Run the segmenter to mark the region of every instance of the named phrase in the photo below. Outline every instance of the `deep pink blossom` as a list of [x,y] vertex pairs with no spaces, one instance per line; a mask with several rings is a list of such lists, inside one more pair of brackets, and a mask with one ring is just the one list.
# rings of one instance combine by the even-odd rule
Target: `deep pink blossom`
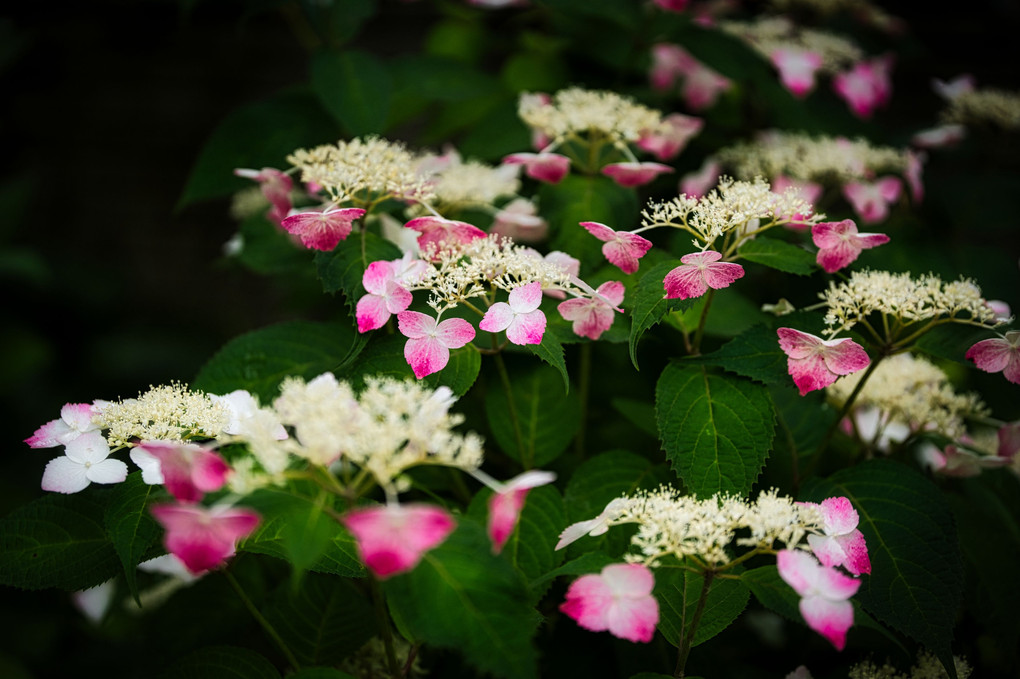
[[547,321],[544,313],[539,308],[542,297],[541,284],[537,281],[510,290],[508,302],[498,302],[489,307],[479,325],[480,329],[494,333],[506,330],[507,340],[518,345],[541,344]]
[[468,321],[458,318],[452,318],[439,322],[431,316],[415,311],[402,311],[397,314],[399,332],[409,338],[404,349],[404,356],[418,379],[443,369],[449,361],[449,350],[462,347],[473,340],[475,336],[475,329]]
[[822,566],[810,555],[801,551],[786,549],[777,554],[777,563],[779,574],[801,597],[799,609],[808,626],[829,640],[838,651],[845,647],[846,633],[853,624],[853,606],[848,599],[856,593],[860,586],[861,582],[834,569]]
[[64,445],[85,433],[99,430],[99,426],[92,421],[95,410],[93,404],[79,403],[67,403],[61,409],[60,418],[48,422],[37,429],[31,437],[24,440],[32,448],[49,448]]
[[299,236],[302,244],[307,248],[323,251],[331,251],[352,232],[353,221],[365,215],[365,210],[358,208],[339,208],[325,211],[316,211],[299,213],[289,216],[282,220],[281,226],[290,233]]
[[815,87],[815,74],[821,68],[823,61],[821,54],[809,50],[790,47],[781,47],[772,51],[769,56],[770,60],[779,72],[782,85],[795,96],[801,98],[807,95]]
[[625,291],[624,285],[618,281],[608,281],[597,288],[598,297],[588,298],[574,298],[561,302],[557,307],[558,311],[565,320],[573,322],[572,329],[576,335],[594,340],[598,340],[602,333],[611,327],[616,313],[614,309],[622,303]]
[[582,222],[579,224],[597,238],[605,243],[602,247],[602,251],[607,260],[628,274],[636,272],[639,267],[639,260],[653,246],[650,241],[638,235],[623,231],[618,232],[603,224],[595,222]]
[[43,490],[67,494],[76,493],[86,488],[92,483],[107,484],[123,482],[126,478],[128,469],[125,463],[116,459],[109,459],[110,450],[106,440],[99,432],[89,431],[67,442],[64,455],[50,461],[45,468],[41,484]]
[[808,543],[814,554],[824,567],[842,566],[853,575],[871,574],[871,566],[866,543],[862,533],[857,527],[859,523],[859,515],[847,497],[830,497],[818,504],[806,503],[801,504],[815,507],[821,512],[823,520],[823,535],[808,534]]
[[486,237],[485,232],[469,223],[433,216],[425,216],[410,220],[405,227],[419,232],[418,243],[423,252],[429,245],[442,246],[451,246],[464,245],[476,239]]
[[984,340],[976,343],[966,352],[965,357],[974,362],[977,368],[989,373],[1002,372],[1007,380],[1016,384],[1020,384],[1020,331],[1010,331],[1001,337]]
[[667,299],[686,299],[699,297],[705,294],[709,288],[716,289],[725,288],[744,275],[744,269],[740,264],[719,261],[723,256],[718,252],[709,250],[704,252],[692,253],[680,257],[683,263],[666,274],[663,283]]
[[659,618],[658,604],[652,593],[654,586],[654,576],[648,568],[641,564],[612,564],[605,567],[600,574],[584,575],[573,582],[568,589],[565,602],[559,607],[561,611],[576,621],[582,628],[592,631],[608,631],[616,637],[635,642],[649,642],[653,637]]
[[198,502],[205,493],[218,490],[224,485],[231,470],[229,466],[221,456],[213,451],[195,444],[166,441],[144,441],[137,446],[135,450],[143,450],[157,459],[166,489],[180,502]]
[[877,223],[885,220],[888,215],[890,205],[899,199],[902,189],[902,183],[900,179],[888,175],[873,182],[852,182],[842,186],[842,192],[862,221],[866,223]]
[[425,504],[408,504],[361,508],[350,511],[343,517],[342,522],[355,538],[359,555],[366,566],[376,577],[383,579],[412,570],[421,560],[425,552],[441,544],[455,528],[455,521],[447,511],[439,507]]
[[860,345],[848,338],[828,340],[791,328],[777,328],[780,347],[788,357],[788,370],[802,396],[811,391],[824,388],[833,383],[840,376],[854,373],[870,365],[870,359],[865,351]]
[[252,533],[260,522],[260,515],[249,508],[216,506],[207,509],[199,505],[179,504],[153,505],[149,510],[165,530],[164,544],[167,550],[180,559],[192,574],[198,574],[220,566],[235,553],[237,542]]
[[516,527],[528,493],[533,488],[551,483],[556,479],[555,474],[547,471],[533,470],[523,473],[503,484],[501,491],[493,495],[488,502],[489,511],[487,529],[495,554],[500,552]]
[[516,153],[504,157],[502,163],[510,165],[524,165],[526,175],[539,181],[552,184],[558,183],[568,174],[570,167],[570,159],[566,156],[549,152],[539,153]]
[[637,146],[643,150],[653,154],[658,160],[668,160],[679,154],[687,144],[689,140],[699,133],[705,124],[701,118],[675,113],[664,117],[659,128],[644,132],[636,142]]
[[368,293],[358,300],[356,307],[356,316],[359,332],[363,333],[382,327],[390,319],[391,315],[406,310],[413,300],[412,294],[396,280],[393,263],[380,260],[371,263],[364,271],[362,284]]
[[653,181],[659,174],[675,172],[672,167],[657,162],[621,162],[605,165],[600,172],[614,180],[618,185],[629,188],[643,185]]
[[271,207],[267,214],[270,221],[280,225],[287,216],[292,206],[290,195],[293,185],[291,178],[286,174],[274,168],[265,168],[258,170],[239,168],[233,171],[236,176],[254,180],[259,183],[262,194],[270,202]]
[[660,8],[667,11],[679,13],[684,11],[689,4],[690,0],[653,0],[654,4]]
[[834,273],[855,261],[862,251],[889,242],[889,238],[886,234],[872,233],[858,233],[856,224],[850,219],[837,222],[824,222],[816,224],[812,227],[812,237],[814,244],[820,248],[816,258],[817,263],[828,273]]

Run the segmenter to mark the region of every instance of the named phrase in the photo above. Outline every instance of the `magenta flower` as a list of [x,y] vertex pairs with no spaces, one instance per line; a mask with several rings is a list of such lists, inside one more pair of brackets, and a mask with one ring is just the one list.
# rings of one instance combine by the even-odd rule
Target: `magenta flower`
[[783,47],[773,50],[769,56],[770,60],[779,72],[781,84],[796,97],[801,98],[807,95],[815,87],[815,73],[821,68],[823,61],[821,54],[804,49]]
[[672,167],[657,162],[621,162],[605,165],[600,172],[614,180],[618,185],[629,188],[643,185],[653,181],[659,174],[675,172]]
[[605,567],[600,574],[589,574],[576,579],[567,590],[565,602],[560,606],[560,610],[573,619],[583,628],[595,632],[608,630],[614,636],[634,642],[649,642],[653,637],[659,618],[658,604],[652,593],[654,586],[654,576],[648,568],[641,564],[612,564]]
[[231,469],[221,456],[211,450],[192,444],[167,441],[147,441],[139,444],[134,450],[141,450],[157,459],[165,488],[180,502],[198,502],[208,492],[219,490],[225,483]]
[[324,211],[305,212],[289,216],[282,220],[281,226],[289,233],[299,236],[301,242],[306,248],[324,251],[331,251],[352,232],[352,222],[365,214],[365,210],[358,208],[344,208]]
[[524,165],[526,175],[539,181],[552,184],[559,183],[570,170],[570,159],[563,155],[547,152],[538,153],[518,153],[509,155],[503,158],[502,163],[512,165]]
[[876,223],[885,220],[888,215],[890,205],[899,199],[902,188],[902,181],[895,177],[888,176],[870,183],[866,182],[852,182],[842,186],[842,192],[862,221],[866,223]]
[[455,521],[449,513],[441,508],[425,504],[389,505],[356,509],[344,516],[342,522],[355,538],[359,555],[366,566],[376,577],[383,579],[412,570],[421,560],[425,552],[441,544],[455,528]]
[[449,350],[462,347],[474,339],[475,331],[472,325],[464,319],[452,318],[440,322],[428,315],[414,311],[402,311],[397,314],[399,332],[409,338],[404,349],[404,356],[418,379],[443,369],[449,361]]
[[847,71],[836,74],[833,79],[833,87],[839,96],[845,100],[854,114],[863,119],[870,118],[874,110],[888,103],[891,95],[891,83],[889,75],[891,64],[887,58],[881,58],[866,62],[860,62]]
[[1001,337],[989,339],[977,342],[966,352],[965,357],[975,363],[976,367],[983,371],[991,373],[1002,372],[1007,380],[1016,384],[1020,384],[1020,331],[1011,331]]
[[92,404],[78,403],[67,403],[61,409],[59,418],[48,422],[37,429],[31,437],[27,438],[24,442],[32,448],[49,448],[64,445],[86,433],[98,430],[99,426],[92,421],[94,410]]
[[679,154],[691,138],[699,133],[704,125],[704,121],[699,118],[676,113],[666,116],[658,129],[651,131],[645,131],[636,142],[637,146],[643,150],[653,154],[658,160],[668,160]]
[[274,168],[265,168],[258,170],[238,168],[234,170],[234,175],[254,180],[259,183],[262,194],[272,205],[266,216],[277,225],[281,224],[288,214],[292,206],[290,195],[293,185],[291,178],[286,174]]
[[783,580],[793,588],[801,597],[799,609],[808,626],[829,640],[838,651],[845,647],[846,633],[853,624],[853,606],[848,600],[860,587],[861,582],[834,569],[822,566],[810,555],[801,551],[787,549],[779,552],[777,556],[778,571]]
[[541,284],[537,281],[510,290],[508,302],[498,302],[489,307],[479,325],[480,329],[494,333],[506,330],[507,340],[517,345],[540,344],[546,327],[547,320],[544,313],[539,308],[542,298]]
[[430,244],[438,247],[464,245],[476,239],[486,237],[485,232],[469,223],[432,216],[425,216],[410,220],[404,227],[420,232],[417,239],[420,249],[425,250]]
[[561,302],[557,307],[558,311],[565,320],[573,322],[572,329],[576,335],[594,340],[598,340],[602,333],[609,329],[613,323],[615,311],[613,307],[618,307],[623,301],[625,290],[624,285],[618,281],[609,281],[599,286],[596,292],[598,296],[590,298],[574,298]]
[[603,224],[595,222],[582,222],[579,224],[597,238],[605,243],[602,247],[602,251],[607,260],[628,274],[636,272],[639,267],[639,259],[653,246],[650,241],[638,235],[623,231],[618,232]]
[[503,489],[491,497],[488,503],[489,512],[487,530],[493,545],[493,553],[500,552],[516,527],[528,493],[533,488],[551,483],[556,479],[555,474],[545,471],[533,470],[525,472],[504,484]]
[[856,372],[870,365],[870,358],[861,346],[848,338],[824,340],[819,337],[790,328],[777,328],[780,347],[788,357],[788,370],[799,390],[801,397],[811,391],[824,388],[835,382],[838,377]]
[[43,490],[67,494],[76,493],[86,488],[92,483],[107,484],[123,482],[126,478],[128,470],[126,463],[116,459],[108,459],[110,451],[106,439],[98,432],[93,431],[82,434],[67,443],[65,447],[65,455],[51,460],[45,468],[41,484]]
[[814,554],[824,567],[842,566],[853,575],[871,574],[871,566],[864,535],[858,529],[859,515],[847,497],[831,497],[819,504],[811,503],[798,503],[815,507],[821,512],[823,519],[823,535],[808,534],[808,542]]
[[370,263],[363,275],[363,285],[368,293],[359,299],[356,306],[356,318],[359,332],[363,333],[383,327],[392,315],[407,310],[413,299],[412,294],[397,282],[392,263],[380,260]]
[[858,233],[856,224],[850,219],[839,222],[826,222],[815,224],[812,228],[812,240],[820,249],[815,260],[827,273],[834,273],[857,259],[863,249],[869,249],[890,241],[888,235],[875,233]]
[[682,264],[666,274],[663,281],[666,299],[684,299],[700,297],[706,293],[709,288],[716,289],[725,288],[744,275],[744,268],[738,264],[718,261],[723,256],[718,252],[709,250],[704,252],[692,253],[681,257]]
[[191,574],[198,574],[220,566],[236,552],[236,542],[252,533],[260,522],[260,515],[251,509],[216,506],[208,509],[199,505],[177,504],[153,505],[149,510],[165,530],[164,544],[167,550],[181,560]]

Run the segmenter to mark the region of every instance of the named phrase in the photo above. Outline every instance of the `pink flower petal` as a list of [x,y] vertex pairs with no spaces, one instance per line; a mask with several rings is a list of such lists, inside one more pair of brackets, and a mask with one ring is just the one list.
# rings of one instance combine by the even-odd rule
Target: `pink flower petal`
[[198,502],[206,492],[212,492],[218,490],[224,485],[231,470],[228,464],[217,453],[194,444],[179,443],[166,441],[145,441],[136,448],[142,450],[158,459],[166,488],[180,502]]
[[495,553],[499,553],[515,529],[528,492],[533,488],[551,483],[555,480],[555,474],[545,471],[533,470],[524,473],[507,482],[501,491],[491,497],[488,504],[489,514],[487,529]]
[[437,323],[436,319],[420,312],[403,311],[397,314],[399,331],[409,339],[404,348],[404,356],[418,379],[443,369],[449,361],[449,349],[462,347],[475,337],[474,327],[464,319],[453,318]]
[[430,216],[415,218],[406,223],[405,227],[419,232],[418,244],[424,251],[429,245],[440,246],[454,246],[467,244],[473,240],[486,237],[485,231],[465,222]]
[[818,596],[801,599],[799,609],[809,627],[823,636],[838,650],[844,650],[847,631],[853,624],[853,605],[848,601],[834,601]]
[[392,315],[388,308],[387,301],[383,296],[368,294],[359,299],[356,306],[356,318],[359,332],[363,333],[383,327]]
[[525,174],[532,178],[546,183],[555,184],[560,182],[570,170],[570,158],[559,154],[545,152],[543,153],[519,153],[509,155],[503,158],[503,164],[521,164],[525,165]]
[[668,160],[679,154],[691,138],[699,133],[705,123],[701,118],[675,113],[667,116],[663,119],[659,128],[654,130],[644,132],[635,144],[640,148],[652,154],[659,160]]
[[681,257],[682,264],[665,275],[663,283],[667,299],[686,299],[702,296],[709,288],[716,289],[725,288],[745,274],[743,268],[737,264],[717,261],[723,256],[719,253],[712,250],[698,253],[692,253]]
[[214,507],[209,509],[196,505],[178,504],[153,505],[149,510],[166,531],[164,544],[168,551],[178,557],[192,574],[200,573],[220,566],[235,553],[237,541],[254,531],[261,518],[255,511],[244,508]]
[[574,298],[560,303],[557,308],[564,320],[573,321],[572,331],[579,336],[586,337],[593,340],[597,340],[601,334],[610,328],[615,318],[615,311],[610,305],[618,305],[622,303],[624,295],[624,285],[617,281],[608,281],[600,286],[596,292],[600,297],[588,298]]
[[780,79],[784,87],[797,97],[803,97],[815,87],[815,74],[822,65],[823,61],[820,54],[806,50],[794,48],[780,48],[773,51],[770,55],[770,60],[780,73]]
[[858,591],[861,582],[832,569],[821,566],[812,556],[800,551],[787,549],[777,553],[778,574],[801,596],[800,609],[807,625],[824,636],[839,649],[843,648],[846,633],[853,623],[853,608],[847,599]]
[[516,313],[514,318],[506,329],[506,336],[509,341],[518,345],[541,344],[547,322],[544,311],[537,310],[526,313]]
[[365,564],[378,578],[383,579],[411,570],[419,563],[425,552],[441,544],[455,527],[453,517],[441,508],[424,504],[390,505],[352,510],[343,519],[343,523],[356,539],[359,554]]
[[654,586],[654,576],[646,566],[639,564],[612,564],[605,567],[600,574],[585,575],[575,580],[568,589],[565,602],[560,606],[560,610],[573,619],[583,628],[593,631],[608,631],[615,636],[634,642],[648,642],[652,640],[659,617],[658,603],[651,593]]
[[298,235],[303,245],[308,248],[323,251],[331,251],[351,233],[354,220],[364,215],[366,211],[359,208],[332,209],[324,212],[305,212],[289,216],[282,220],[281,226],[290,233]]
[[853,373],[866,367],[870,363],[870,359],[862,347],[848,338],[832,340],[823,340],[819,337],[790,328],[777,328],[781,348],[788,357],[788,369],[802,396],[811,391],[823,388],[833,383],[839,376]]
[[641,236],[627,232],[618,232],[603,224],[595,222],[583,222],[579,224],[597,238],[605,242],[601,250],[608,261],[618,267],[625,273],[635,273],[639,267],[639,259],[652,247],[652,243]]
[[510,305],[504,302],[498,302],[490,306],[483,318],[479,323],[479,328],[485,331],[494,333],[504,331],[516,317]]
[[1006,333],[1004,337],[984,340],[976,343],[966,352],[965,357],[975,363],[976,367],[983,371],[993,373],[1002,371],[1007,380],[1014,383],[1020,384],[1020,331],[1012,331]]
[[707,194],[709,190],[717,184],[719,179],[722,168],[720,164],[709,157],[698,171],[684,175],[681,180],[679,189],[681,193],[691,197],[700,198]]
[[421,379],[428,375],[442,370],[449,363],[449,349],[433,336],[419,339],[410,339],[405,343],[404,353],[405,359],[412,369],[417,379]]
[[476,334],[474,328],[468,321],[458,318],[449,318],[437,324],[435,337],[446,346],[451,349],[461,348],[474,339]]
[[812,237],[814,242],[820,249],[815,260],[827,273],[833,273],[855,261],[863,249],[868,249],[889,242],[889,237],[884,234],[858,233],[856,224],[850,219],[839,222],[826,222],[817,224],[812,227]]
[[618,185],[629,188],[643,185],[652,181],[659,175],[665,173],[671,173],[675,171],[672,167],[660,163],[650,162],[621,162],[607,165],[602,168],[601,172],[615,181]]

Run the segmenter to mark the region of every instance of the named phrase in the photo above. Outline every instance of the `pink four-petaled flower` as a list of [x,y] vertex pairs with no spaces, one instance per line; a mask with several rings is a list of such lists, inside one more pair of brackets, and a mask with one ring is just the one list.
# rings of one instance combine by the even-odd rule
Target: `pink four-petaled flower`
[[392,262],[379,260],[371,263],[364,272],[362,284],[368,293],[359,299],[356,306],[356,318],[359,332],[363,333],[383,327],[392,315],[407,310],[413,299],[412,294],[398,282]]
[[153,505],[149,510],[165,530],[164,544],[168,551],[180,559],[193,575],[218,567],[236,552],[236,542],[254,532],[261,517],[251,509],[217,506],[208,509],[198,505],[176,504]]
[[524,166],[526,175],[539,181],[552,184],[559,183],[569,171],[570,165],[570,159],[564,155],[548,152],[538,153],[518,153],[509,155],[503,158],[503,163],[513,165],[519,164]]
[[744,275],[744,268],[738,264],[718,261],[723,256],[718,252],[709,250],[704,252],[692,253],[680,257],[683,264],[670,271],[664,278],[665,299],[686,299],[699,297],[705,294],[709,288],[716,289],[725,288]]
[[828,340],[791,328],[777,328],[780,347],[788,357],[788,370],[802,396],[811,391],[824,388],[832,384],[840,376],[856,372],[870,365],[870,359],[865,351],[860,345],[848,338]]
[[606,165],[600,171],[621,186],[630,188],[647,184],[663,173],[671,173],[675,170],[670,166],[654,162],[620,162]]
[[966,352],[965,357],[974,362],[977,368],[990,373],[1003,372],[1005,378],[1012,383],[1020,384],[1020,331],[1009,331],[1002,337],[989,339],[977,342]]
[[652,154],[659,160],[667,160],[676,156],[686,145],[691,138],[700,132],[705,123],[701,118],[675,113],[666,116],[657,130],[645,131],[635,143],[638,147]]
[[822,566],[810,555],[801,551],[786,549],[777,554],[777,563],[779,574],[801,597],[799,609],[808,626],[826,638],[839,650],[844,649],[847,631],[853,624],[853,606],[848,600],[860,587],[861,582],[834,569]]
[[891,176],[881,178],[873,182],[851,182],[842,187],[843,194],[864,223],[875,223],[883,221],[888,215],[890,205],[899,199],[902,188],[902,183],[900,179]]
[[366,566],[376,577],[383,579],[412,570],[421,560],[425,552],[441,544],[455,527],[454,519],[448,512],[438,507],[425,504],[407,504],[354,509],[343,517],[342,522],[355,538],[359,555]]
[[486,233],[477,227],[465,222],[434,216],[425,216],[410,220],[404,226],[420,233],[417,239],[419,247],[424,250],[431,245],[439,247],[464,245],[476,239],[486,237]]
[[338,208],[333,210],[305,212],[292,215],[282,220],[281,226],[290,233],[298,236],[306,248],[324,251],[331,251],[352,232],[353,222],[365,214],[365,210],[358,208]]
[[602,333],[609,329],[614,321],[615,308],[622,303],[625,290],[624,285],[618,281],[606,281],[596,291],[598,296],[587,298],[574,298],[561,302],[557,307],[558,311],[565,320],[573,322],[572,329],[576,335],[594,340],[598,340]]
[[652,593],[654,586],[654,576],[648,568],[641,564],[612,564],[605,567],[600,574],[589,574],[576,579],[567,590],[565,602],[560,606],[560,610],[573,619],[583,628],[595,632],[608,630],[614,636],[634,642],[649,642],[653,637],[659,618],[658,604]]
[[61,409],[60,418],[48,422],[37,429],[31,437],[24,440],[32,448],[48,448],[65,445],[85,433],[98,430],[99,426],[92,421],[94,410],[92,404],[80,403],[67,403]]
[[770,60],[779,72],[782,85],[795,96],[801,98],[808,94],[815,86],[815,74],[822,65],[823,61],[821,54],[805,49],[782,47],[772,51],[769,56]]
[[270,203],[271,207],[267,214],[268,218],[276,224],[281,224],[288,214],[291,208],[290,192],[293,186],[292,179],[285,173],[273,168],[264,168],[260,170],[238,168],[233,171],[236,176],[254,180],[259,183],[261,192]]
[[618,232],[603,224],[595,222],[582,222],[579,224],[597,238],[605,243],[602,247],[602,251],[607,260],[628,274],[636,272],[639,267],[639,259],[653,246],[650,241],[638,235],[623,231]]
[[544,313],[539,308],[542,298],[541,284],[537,281],[510,290],[508,302],[498,302],[489,307],[479,325],[480,329],[494,333],[506,330],[507,340],[518,345],[541,344],[547,321]]
[[814,244],[820,248],[816,258],[817,263],[828,273],[833,273],[852,263],[859,256],[863,249],[869,249],[890,241],[888,235],[876,233],[858,233],[856,224],[850,219],[837,222],[823,222],[812,226],[812,237]]
[[218,490],[224,485],[231,470],[225,460],[215,452],[194,444],[165,441],[146,441],[139,444],[132,452],[141,450],[159,460],[159,469],[166,489],[180,502],[198,502],[205,493]]
[[404,349],[404,356],[418,379],[443,369],[449,361],[449,350],[462,347],[475,338],[475,330],[468,321],[458,318],[452,318],[439,322],[431,316],[416,311],[403,311],[397,314],[399,332],[409,338]]
[[808,503],[803,504],[816,507],[823,516],[823,535],[808,534],[808,543],[814,554],[823,566],[830,567],[841,566],[854,575],[871,574],[871,565],[864,536],[858,528],[859,515],[847,497],[832,497],[822,501],[820,504]]
[[84,489],[92,483],[106,484],[123,482],[126,478],[128,469],[125,463],[116,459],[108,459],[110,451],[106,439],[98,432],[91,430],[67,442],[65,449],[65,455],[51,460],[45,468],[41,484],[43,490],[67,494],[76,493]]
[[489,512],[487,530],[495,553],[499,553],[515,529],[527,495],[532,488],[551,483],[555,480],[555,474],[547,471],[533,470],[523,473],[505,483],[501,491],[491,497],[488,503]]

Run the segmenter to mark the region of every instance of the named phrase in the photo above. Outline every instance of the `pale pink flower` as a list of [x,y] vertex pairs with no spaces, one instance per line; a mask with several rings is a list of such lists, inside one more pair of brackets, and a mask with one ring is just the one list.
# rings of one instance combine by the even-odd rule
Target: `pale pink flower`
[[667,90],[674,86],[678,78],[696,66],[697,62],[688,52],[678,45],[666,43],[659,43],[652,46],[652,64],[649,74],[651,85],[654,89],[661,91]]
[[695,111],[703,111],[713,106],[721,93],[731,88],[731,81],[714,70],[697,61],[693,67],[688,69],[685,75],[684,82],[681,88],[681,94],[689,107]]
[[224,485],[231,470],[225,460],[215,452],[195,444],[166,441],[146,441],[139,444],[134,450],[142,450],[158,459],[164,486],[179,502],[198,502],[205,493],[218,490]]
[[235,554],[237,542],[252,533],[260,522],[260,515],[251,509],[216,506],[207,509],[199,505],[179,504],[163,504],[150,507],[150,511],[165,530],[164,545],[168,551],[181,560],[190,573],[197,574],[218,567]]
[[716,289],[725,288],[744,275],[744,268],[737,263],[720,262],[722,255],[718,252],[709,250],[704,252],[690,253],[680,258],[683,264],[668,272],[663,281],[666,299],[686,299],[699,297],[705,294],[709,288]]
[[806,96],[815,86],[815,74],[821,67],[823,63],[822,56],[818,53],[803,49],[791,47],[784,47],[773,50],[769,56],[770,60],[779,72],[781,82],[785,88],[798,98]]
[[855,261],[862,251],[889,242],[889,238],[886,234],[872,233],[858,233],[856,224],[850,219],[837,222],[824,222],[816,224],[812,227],[812,237],[814,244],[820,248],[816,258],[817,263],[828,273],[834,273]]
[[992,310],[995,314],[995,321],[1001,323],[1011,322],[1012,318],[1011,308],[1007,302],[1000,300],[986,300],[986,306]]
[[442,246],[444,243],[448,246],[464,245],[476,239],[486,237],[486,233],[477,227],[462,221],[451,220],[434,216],[425,216],[410,220],[404,227],[420,232],[417,241],[423,251],[430,245]]
[[542,299],[541,284],[537,281],[510,290],[508,302],[498,302],[489,307],[479,325],[480,329],[494,333],[506,330],[507,340],[517,345],[540,344],[546,327],[547,320],[544,313],[539,308]]
[[606,165],[601,169],[601,173],[609,177],[619,185],[628,188],[640,186],[652,182],[659,174],[675,172],[672,167],[657,162],[620,162]]
[[548,232],[548,224],[542,217],[538,216],[536,205],[526,198],[518,198],[505,205],[497,214],[488,232],[513,239],[516,242],[529,243],[544,240]]
[[975,363],[976,367],[983,371],[991,373],[1002,372],[1007,380],[1016,384],[1020,384],[1020,331],[1010,331],[1001,337],[989,339],[977,342],[966,352],[965,357]]
[[474,339],[475,331],[472,325],[464,319],[452,318],[439,322],[431,316],[415,311],[402,311],[397,314],[399,332],[409,338],[404,349],[404,356],[418,379],[443,369],[449,361],[449,350],[462,347]]
[[801,551],[786,549],[777,554],[777,563],[779,574],[801,597],[799,609],[808,626],[829,640],[838,651],[845,647],[846,633],[853,624],[853,606],[848,599],[856,593],[860,586],[860,581],[843,574],[835,569],[822,566],[810,555]]
[[299,237],[302,243],[306,248],[324,251],[331,251],[352,232],[352,222],[365,214],[365,210],[358,208],[338,208],[333,210],[305,212],[292,215],[283,219],[281,225],[286,231]]
[[162,472],[160,460],[156,457],[142,448],[138,447],[133,447],[129,453],[130,459],[138,466],[141,471],[143,482],[148,485],[164,485],[164,478]]
[[916,152],[908,150],[904,153],[906,162],[904,171],[904,175],[911,193],[911,197],[914,202],[919,204],[923,200],[924,192],[924,187],[922,178],[923,166],[927,159],[927,154],[922,151]]
[[412,302],[413,298],[412,294],[396,281],[392,262],[379,260],[371,263],[365,270],[362,283],[368,294],[359,299],[356,306],[356,318],[359,332],[363,333],[382,327],[390,319],[391,315],[406,310]]
[[572,329],[576,335],[594,340],[598,340],[602,333],[609,329],[614,321],[615,307],[619,306],[623,301],[625,290],[624,285],[618,281],[609,281],[599,286],[596,292],[598,296],[590,298],[574,298],[561,302],[557,307],[558,311],[565,320],[573,322]]
[[718,182],[722,169],[721,165],[709,156],[705,161],[700,169],[692,173],[685,174],[681,179],[679,187],[680,193],[696,198],[700,198],[707,194]]
[[838,95],[845,100],[854,114],[863,119],[869,118],[876,109],[887,104],[891,96],[891,82],[889,76],[891,61],[887,58],[880,58],[869,61],[857,63],[850,70],[836,74],[833,79],[833,86]]
[[[553,264],[559,267],[573,277],[577,277],[580,269],[580,261],[566,253],[561,251],[552,251],[543,257],[545,262]],[[566,293],[561,290],[543,290],[544,295],[558,299],[566,299]],[[536,253],[540,258],[542,254]]]
[[[772,192],[779,195],[783,195],[790,189],[795,190],[800,198],[814,206],[822,195],[823,189],[822,185],[808,180],[796,180],[783,175],[777,175],[772,182]],[[784,224],[786,228],[797,231],[809,229],[812,225],[805,221],[808,215],[798,214],[789,215],[778,215],[783,219],[791,220]]]
[[[520,95],[519,105],[523,107],[544,107],[552,105],[552,98],[549,94],[542,92],[525,92]],[[531,133],[531,139],[532,147],[538,150],[546,148],[550,143],[551,139],[540,128],[532,128]]]
[[969,93],[975,91],[976,87],[976,80],[972,74],[963,74],[949,81],[943,81],[933,77],[931,82],[933,91],[938,95],[947,101],[951,102],[963,94]]
[[902,189],[902,183],[900,179],[888,175],[873,182],[852,182],[842,186],[842,192],[862,221],[866,223],[876,223],[885,220],[888,215],[890,205],[899,199]]
[[1016,422],[1004,425],[997,432],[998,443],[997,456],[1004,458],[1012,459],[1020,450],[1020,422]]
[[259,183],[262,194],[272,205],[266,216],[279,226],[287,216],[292,206],[290,195],[293,185],[291,178],[286,174],[274,168],[264,168],[260,170],[238,168],[233,171],[236,176],[254,180]]
[[998,455],[980,455],[955,444],[946,445],[942,450],[931,444],[926,444],[918,450],[921,463],[936,473],[941,475],[958,478],[965,478],[977,476],[985,469],[992,469],[1007,466],[1011,463],[1011,458]]
[[582,222],[579,224],[594,236],[605,243],[602,247],[602,251],[607,260],[628,274],[636,272],[639,267],[639,259],[653,246],[650,241],[638,235],[623,231],[618,232],[603,224],[595,222]]
[[683,12],[689,4],[690,0],[653,0],[655,5],[664,10],[672,12]]
[[808,534],[808,543],[814,554],[824,567],[842,566],[853,575],[871,574],[871,565],[864,536],[858,528],[859,515],[847,497],[831,497],[818,504],[812,503],[797,503],[817,508],[821,512],[823,519],[823,535]]
[[567,590],[565,602],[560,606],[560,610],[573,619],[583,628],[595,632],[608,630],[614,636],[634,642],[649,642],[653,637],[659,618],[658,604],[652,593],[655,578],[649,568],[641,564],[612,564],[605,567],[600,574],[589,574],[576,579]]
[[678,113],[665,116],[659,128],[649,131],[644,131],[636,142],[637,146],[643,150],[653,154],[658,160],[668,160],[679,154],[687,144],[689,140],[700,132],[704,125],[704,121],[699,118]]
[[956,145],[966,137],[966,128],[961,124],[950,123],[927,129],[914,134],[911,138],[911,142],[914,146],[927,149],[948,147]]
[[355,538],[359,555],[366,566],[380,580],[414,569],[427,551],[441,544],[455,528],[455,522],[452,516],[442,508],[425,504],[408,504],[361,508],[350,511],[343,517],[342,522]]
[[65,445],[85,433],[99,430],[99,425],[93,422],[94,408],[92,404],[80,403],[67,403],[61,409],[59,418],[46,423],[37,429],[31,437],[27,438],[24,442],[32,448],[48,448]]
[[43,490],[68,494],[80,492],[92,483],[107,484],[123,482],[126,478],[128,470],[126,463],[116,459],[108,459],[110,452],[106,439],[97,431],[84,433],[65,444],[65,455],[51,460],[45,468],[41,484]]
[[870,359],[865,351],[860,345],[848,338],[828,340],[791,328],[777,328],[780,347],[788,357],[788,370],[802,396],[811,391],[824,388],[833,383],[840,376],[854,373],[870,365]]
[[500,552],[516,527],[528,493],[533,488],[552,483],[556,477],[551,471],[532,470],[523,473],[505,483],[500,491],[492,496],[487,504],[489,512],[487,529],[495,554]]
[[509,165],[524,165],[526,175],[539,181],[552,184],[558,183],[568,174],[570,167],[570,159],[566,156],[549,152],[542,152],[538,153],[518,153],[509,155],[503,158],[503,163]]

